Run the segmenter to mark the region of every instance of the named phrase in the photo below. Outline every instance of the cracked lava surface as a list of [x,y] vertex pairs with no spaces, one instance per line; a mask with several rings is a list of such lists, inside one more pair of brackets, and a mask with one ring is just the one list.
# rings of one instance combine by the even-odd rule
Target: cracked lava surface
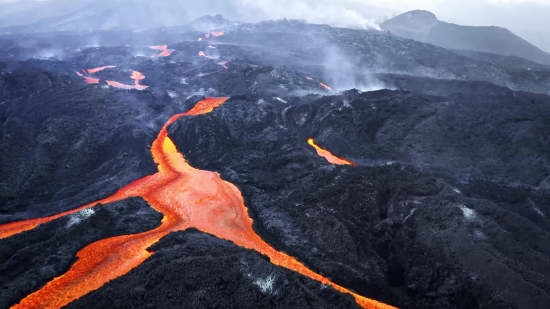
[[30,230],[39,225],[99,204],[110,203],[132,197],[142,197],[155,209],[164,214],[160,227],[143,233],[113,237],[101,240],[89,245],[77,253],[78,259],[68,272],[55,278],[39,290],[29,295],[11,308],[59,308],[102,286],[108,282],[127,273],[142,263],[154,253],[146,249],[171,232],[180,231],[193,227],[246,248],[255,250],[269,257],[272,263],[292,270],[332,287],[340,292],[351,294],[362,308],[394,308],[394,307],[363,297],[331,282],[326,278],[312,271],[294,258],[276,250],[260,238],[252,228],[252,220],[249,216],[242,195],[236,186],[221,179],[218,173],[196,169],[189,165],[168,136],[167,127],[182,116],[194,116],[208,113],[225,102],[229,98],[208,98],[196,104],[190,111],[172,116],[164,125],[151,147],[152,158],[158,166],[158,172],[135,181],[111,196],[67,212],[48,217],[10,223],[0,226],[0,238],[6,238],[18,233]]

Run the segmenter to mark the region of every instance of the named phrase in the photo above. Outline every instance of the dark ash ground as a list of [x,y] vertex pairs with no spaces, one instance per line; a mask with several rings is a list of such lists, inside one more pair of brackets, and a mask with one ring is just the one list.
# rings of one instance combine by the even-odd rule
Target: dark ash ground
[[[217,172],[241,189],[258,234],[276,248],[296,257],[314,270],[357,293],[402,308],[550,308],[550,68],[514,58],[455,52],[377,32],[348,30],[284,21],[238,26],[213,17],[226,36],[197,42],[205,30],[194,26],[143,33],[103,32],[84,34],[59,33],[46,37],[0,37],[0,223],[51,215],[105,197],[134,180],[156,172],[148,149],[162,125],[171,115],[188,109],[205,96],[231,96],[230,100],[210,114],[181,119],[168,128],[171,137],[193,167]],[[156,253],[138,268],[67,306],[76,308],[357,308],[352,298],[285,269],[271,265],[263,256],[194,230],[169,235],[151,248]],[[77,252],[89,243],[111,236],[147,231],[158,225],[162,216],[138,198],[95,208],[93,212],[65,217],[0,242],[0,307],[6,309],[70,268]],[[144,73],[147,91],[129,91],[106,87],[105,79],[129,83],[132,69]],[[335,154],[355,162],[358,166],[332,166],[306,144],[309,137]],[[102,80],[99,85],[87,85],[73,71],[114,64],[117,68],[93,74]],[[148,58],[156,53],[145,46],[163,44],[176,51],[168,58]],[[335,87],[335,93],[325,90],[317,80]],[[103,47],[85,48],[91,38]],[[198,57],[201,49],[217,59]],[[43,56],[47,51],[55,54],[54,59]],[[227,70],[218,63],[228,61]],[[363,92],[375,88],[394,89]]]

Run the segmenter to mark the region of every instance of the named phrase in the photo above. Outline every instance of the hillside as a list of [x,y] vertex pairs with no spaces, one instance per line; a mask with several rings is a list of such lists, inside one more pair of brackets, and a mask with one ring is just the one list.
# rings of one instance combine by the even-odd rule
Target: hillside
[[507,56],[516,56],[537,62],[543,64],[550,64],[550,56],[544,51],[504,28],[491,26],[492,27],[475,27],[458,25],[441,21],[432,13],[427,11],[416,10],[401,14],[381,24],[380,28],[398,36],[432,44],[448,49],[469,50],[492,53]]

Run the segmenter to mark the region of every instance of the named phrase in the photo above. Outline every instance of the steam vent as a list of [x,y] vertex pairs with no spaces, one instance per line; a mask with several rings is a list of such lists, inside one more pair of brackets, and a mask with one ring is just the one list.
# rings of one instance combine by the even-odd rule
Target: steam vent
[[[0,4],[0,81],[0,308],[369,308],[453,309],[488,308],[525,309],[550,308],[550,68],[541,59],[476,49],[480,40],[460,36],[471,45],[453,49],[427,41],[448,25],[427,11],[411,11],[377,25],[362,18],[356,26],[353,11],[338,11],[338,4],[326,4],[334,12],[347,12],[346,24],[270,18],[230,2],[209,2],[210,9],[223,7],[229,16],[199,16],[181,1],[49,1]],[[265,22],[241,22],[253,14]],[[312,8],[308,9],[316,18],[324,17]],[[531,57],[543,57],[532,48]],[[522,40],[515,48],[527,48]]]

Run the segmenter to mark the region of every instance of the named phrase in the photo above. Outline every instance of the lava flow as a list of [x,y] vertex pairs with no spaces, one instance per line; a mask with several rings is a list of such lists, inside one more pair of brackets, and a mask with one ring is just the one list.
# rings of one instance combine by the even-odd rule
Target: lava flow
[[77,75],[84,78],[86,83],[91,84],[98,84],[100,80],[97,78],[87,77],[85,76],[81,73],[77,71],[75,71]]
[[84,70],[86,72],[89,74],[93,74],[100,71],[111,68],[116,68],[116,66],[115,66],[109,65],[111,66],[104,66],[96,68]]
[[164,46],[150,46],[149,48],[151,49],[163,51],[161,53],[156,56],[161,57],[166,57],[171,55],[174,50],[168,49],[167,45],[162,45]]
[[227,61],[225,61],[219,64],[226,69],[228,69],[227,65]]
[[118,88],[130,90],[130,89],[143,90],[147,88],[148,88],[148,86],[139,84],[139,81],[144,79],[145,77],[143,74],[137,71],[133,71],[131,76],[129,77],[134,80],[134,85],[131,85],[123,84],[119,82],[107,80],[106,83],[110,86]]
[[[319,83],[320,85],[326,89],[330,91],[334,90],[329,86],[324,83],[320,82]],[[308,76],[305,76],[305,78],[311,81],[314,81],[319,82],[314,79]]]
[[342,165],[355,165],[355,164],[349,161],[335,156],[327,150],[324,149],[315,144],[314,139],[310,138],[308,140],[308,144],[315,148],[316,151],[319,156],[323,157],[329,162],[333,164]]
[[329,86],[321,82],[319,84],[325,88],[330,91],[332,91],[332,88]]
[[209,56],[208,56],[203,52],[205,51],[199,51],[199,56],[205,57],[206,58],[213,59],[213,57]]
[[292,270],[332,287],[340,292],[351,294],[361,307],[372,309],[378,308],[389,309],[394,307],[363,297],[331,282],[326,278],[312,271],[292,257],[276,250],[260,238],[255,232],[241,193],[236,186],[221,179],[218,173],[195,169],[189,165],[168,136],[168,126],[183,116],[194,116],[208,113],[225,102],[229,98],[208,98],[198,103],[188,112],[172,116],[164,125],[150,148],[154,162],[158,164],[158,172],[129,184],[110,197],[61,214],[45,218],[12,223],[0,227],[0,239],[34,228],[38,225],[100,203],[109,203],[132,197],[142,197],[155,209],[164,214],[160,227],[144,233],[114,237],[98,241],[89,245],[77,253],[78,260],[66,273],[54,279],[39,290],[29,295],[12,308],[59,308],[102,286],[106,283],[125,274],[142,263],[153,254],[146,249],[171,232],[180,231],[193,227],[246,248],[255,250],[269,257],[272,263]]

